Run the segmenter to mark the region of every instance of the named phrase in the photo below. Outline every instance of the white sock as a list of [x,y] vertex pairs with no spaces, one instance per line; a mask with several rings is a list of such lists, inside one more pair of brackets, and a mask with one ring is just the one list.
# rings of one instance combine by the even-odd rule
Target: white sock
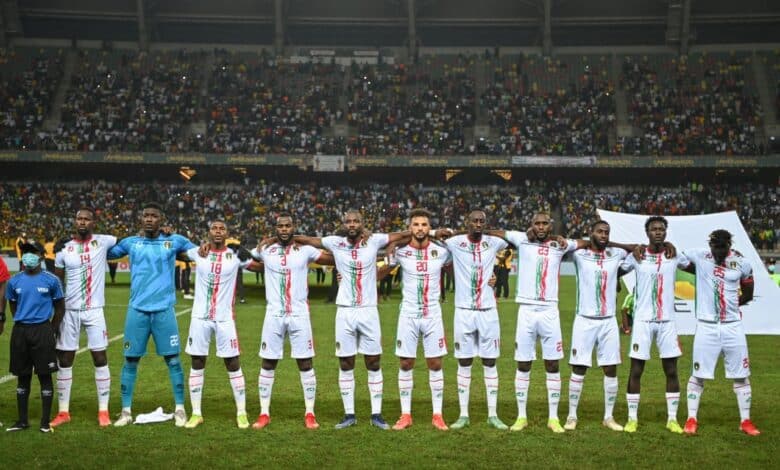
[[399,393],[400,397],[401,409],[401,414],[411,414],[411,407],[413,384],[413,370],[407,370],[399,369],[398,378]]
[[111,378],[108,364],[107,366],[96,367],[94,374],[98,398],[99,411],[108,411],[109,395],[110,397]]
[[463,366],[459,365],[457,375],[458,388],[460,411],[460,417],[469,417],[469,412],[468,410],[469,406],[471,376],[471,366]]
[[184,404],[175,404],[175,411],[180,411],[178,410],[185,411]]
[[59,407],[59,412],[69,412],[69,405],[72,382],[72,367],[68,368],[60,367],[57,376],[57,387]]
[[578,375],[572,372],[569,383],[569,409],[568,418],[577,419],[577,410],[583,387],[585,375]]
[[518,418],[527,418],[527,407],[528,393],[530,381],[530,371],[524,372],[516,369],[515,386],[516,398],[518,409]]
[[429,370],[429,382],[432,399],[433,413],[434,415],[441,414],[442,412],[443,393],[444,387],[443,370]]
[[554,373],[546,373],[546,384],[548,396],[548,419],[558,419],[558,409],[561,393],[561,383],[560,372]]
[[305,413],[314,413],[314,409],[317,385],[316,375],[313,368],[307,371],[300,371],[300,377],[301,385],[303,390],[305,406]]
[[737,399],[740,415],[740,420],[742,421],[750,419],[750,412],[752,396],[752,388],[748,378],[742,383],[734,382],[733,389]]
[[192,414],[201,416],[202,414],[201,405],[204,380],[204,375],[205,369],[191,369],[189,379],[190,401],[191,399]]
[[258,386],[261,408],[261,414],[269,414],[272,390],[275,376],[275,370],[269,370],[262,368],[261,369],[258,380]]
[[613,417],[613,412],[618,392],[618,377],[609,377],[605,376],[603,385],[604,387],[604,393],[605,407],[604,418],[605,420]]
[[241,367],[236,371],[228,371],[228,375],[234,397],[234,400],[236,405],[237,415],[247,414],[246,413],[245,384],[245,379]]
[[368,385],[371,402],[371,414],[381,414],[382,410],[383,388],[383,374],[381,369],[374,371],[368,370]]
[[354,392],[355,388],[354,377],[354,370],[339,370],[339,386],[343,403],[345,415],[349,415],[354,414]]
[[638,421],[638,410],[640,399],[640,394],[626,393],[626,397],[628,413],[628,420]]
[[487,397],[488,417],[493,417],[497,416],[497,409],[498,387],[499,382],[497,369],[495,366],[491,367],[483,366],[485,384]]
[[692,376],[689,380],[687,388],[687,398],[688,418],[697,418],[697,415],[700,401],[704,386],[703,380]]
[[680,392],[674,392],[672,393],[666,393],[665,395],[667,404],[668,420],[677,420],[677,414],[680,396]]

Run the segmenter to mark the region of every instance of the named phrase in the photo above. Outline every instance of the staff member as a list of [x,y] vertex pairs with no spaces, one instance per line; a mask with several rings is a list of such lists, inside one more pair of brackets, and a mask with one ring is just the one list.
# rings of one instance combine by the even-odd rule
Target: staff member
[[22,271],[11,278],[7,286],[7,296],[14,321],[10,344],[10,372],[18,377],[17,395],[18,419],[7,431],[20,431],[28,428],[28,404],[33,370],[38,376],[41,389],[42,412],[40,424],[40,432],[53,432],[49,423],[53,398],[53,388],[52,373],[57,371],[56,345],[55,334],[64,315],[64,296],[61,284],[58,278],[52,274],[41,269],[42,247],[27,243],[20,245],[21,253]]

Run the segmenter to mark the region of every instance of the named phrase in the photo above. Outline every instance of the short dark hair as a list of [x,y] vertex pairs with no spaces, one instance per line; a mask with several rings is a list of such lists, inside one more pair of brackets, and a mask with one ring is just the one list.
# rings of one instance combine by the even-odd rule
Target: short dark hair
[[425,217],[429,219],[433,217],[432,213],[426,209],[422,208],[414,208],[416,209],[412,209],[409,213],[409,220],[411,221],[412,218],[419,217]]
[[155,209],[161,213],[162,214],[163,213],[163,209],[161,205],[155,202],[147,202],[142,206],[142,210],[149,209]]
[[603,224],[608,226],[609,228],[610,224],[608,222],[602,219],[599,219],[590,224],[590,230],[593,231],[597,225]]
[[645,223],[645,230],[646,232],[649,228],[650,224],[654,222],[659,222],[663,223],[664,227],[664,228],[668,228],[668,222],[666,218],[662,216],[651,216],[649,217],[648,217]]
[[209,227],[210,228],[213,224],[218,223],[222,223],[227,229],[228,225],[223,218],[217,218],[215,219],[210,221],[208,225]]
[[296,223],[295,218],[291,213],[287,212],[280,212],[276,217],[276,223],[278,223],[278,220],[282,218],[290,218],[292,222],[293,226]]
[[709,243],[713,245],[731,245],[733,235],[728,231],[724,229],[718,229],[710,233],[709,238]]
[[350,208],[345,211],[342,217],[342,219],[347,216],[345,215],[352,214],[358,214],[360,217],[362,221],[363,219],[363,215],[361,211],[355,208]]
[[93,217],[94,218],[96,214],[94,209],[88,206],[81,206],[77,209],[76,213],[83,211],[91,213]]

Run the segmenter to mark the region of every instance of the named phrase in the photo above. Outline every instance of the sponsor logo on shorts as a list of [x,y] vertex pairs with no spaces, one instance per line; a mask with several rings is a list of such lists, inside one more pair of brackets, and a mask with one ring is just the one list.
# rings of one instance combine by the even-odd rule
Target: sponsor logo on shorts
[[266,342],[262,342],[261,345],[261,350],[266,350],[267,347]]
[[398,348],[401,348],[402,344],[402,341],[399,339],[396,344]]
[[124,344],[124,348],[125,350],[129,350],[130,348],[130,343],[129,341],[125,341]]
[[515,350],[518,350],[518,344],[516,341],[514,344]]
[[634,352],[638,352],[639,348],[639,345],[637,343],[633,343],[632,348]]
[[460,346],[459,342],[455,342],[455,350],[460,350]]
[[193,342],[193,341],[192,337],[189,337],[188,340],[188,344],[191,346]]
[[694,362],[694,363],[693,367],[695,368],[693,369],[698,371],[700,367],[700,364],[698,362]]
[[339,349],[340,351],[340,346],[341,348],[340,342],[337,341],[335,344],[337,352]]
[[572,356],[576,356],[577,354],[577,349],[575,348],[573,349],[572,350]]

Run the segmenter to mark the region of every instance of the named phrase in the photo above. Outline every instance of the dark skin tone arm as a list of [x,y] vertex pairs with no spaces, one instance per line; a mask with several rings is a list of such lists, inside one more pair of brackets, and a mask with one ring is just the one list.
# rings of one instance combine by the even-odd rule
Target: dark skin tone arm
[[[2,281],[4,282],[0,282],[0,313],[5,314],[6,299],[5,297],[6,285],[6,281]],[[0,334],[2,334],[4,330],[5,320],[0,321]]]
[[754,283],[751,277],[749,280],[741,280],[740,285],[739,306],[744,305],[753,300],[754,292]]
[[51,321],[55,332],[55,336],[59,336],[60,326],[62,321],[64,317],[65,309],[65,304],[64,299],[60,299],[54,302],[54,315]]

